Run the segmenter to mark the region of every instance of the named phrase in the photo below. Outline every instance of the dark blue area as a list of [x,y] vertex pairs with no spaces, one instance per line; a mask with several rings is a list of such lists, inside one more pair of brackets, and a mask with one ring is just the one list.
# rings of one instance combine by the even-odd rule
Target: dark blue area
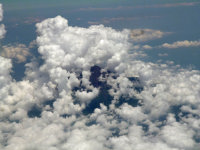
[[83,111],[83,114],[87,115],[93,113],[96,108],[100,108],[100,105],[101,103],[108,107],[110,105],[113,98],[112,95],[111,97],[108,91],[110,88],[106,83],[102,83],[101,86],[100,91],[98,96],[89,103]]
[[141,93],[144,89],[142,85],[141,84],[139,77],[129,77],[128,79],[132,82],[134,83],[134,88],[133,86],[134,90],[135,90],[139,93]]
[[53,104],[56,100],[57,99],[54,99],[46,101],[42,104],[45,106],[49,105],[52,109],[53,108]]
[[141,106],[141,104],[140,104],[138,99],[134,97],[131,98],[127,97],[122,97],[124,96],[120,97],[119,102],[118,100],[118,104],[117,102],[115,106],[118,107],[119,107],[123,104],[126,103],[134,107]]
[[148,132],[149,128],[149,125],[142,123],[138,124],[143,127],[142,128],[145,133]]
[[140,80],[139,77],[128,77],[129,80],[133,82],[138,82],[139,84]]
[[110,129],[112,132],[112,136],[119,137],[120,135],[120,129],[118,128],[112,128]]
[[193,137],[196,142],[199,143],[200,143],[200,135],[196,135]]
[[[179,105],[175,106],[177,105],[173,106],[169,109],[169,111],[167,112],[172,113],[173,113],[175,117],[176,121],[178,121],[179,122],[181,118],[180,117],[181,109],[181,105]],[[165,122],[167,119],[168,114],[163,114],[165,115],[161,115],[158,119],[160,121],[164,123],[165,123]]]
[[37,117],[37,118],[41,117],[42,109],[35,105],[28,111],[28,117],[33,118]]
[[[178,106],[172,106],[170,110],[170,112],[174,114],[175,116],[176,121],[178,121],[179,122],[181,118],[180,117],[180,113],[182,112],[181,109],[181,105],[176,105]],[[188,114],[186,113],[185,113],[184,116]]]
[[[98,88],[98,87],[100,88],[100,92],[98,96],[89,103],[83,111],[83,114],[87,115],[88,114],[93,113],[96,108],[99,108],[101,103],[108,107],[113,99],[113,98],[109,93],[108,91],[111,87],[105,82],[103,82],[99,81],[99,77],[102,75],[103,77],[107,77],[105,76],[108,75],[112,72],[109,71],[101,73],[101,68],[98,66],[93,66],[90,71],[91,71],[90,81],[93,86]],[[126,96],[121,96],[118,102],[117,104],[116,102],[116,107],[118,107],[122,105],[123,103],[127,103],[132,106],[134,107],[141,106],[138,99],[135,97],[130,98]],[[134,83],[135,83],[135,86],[133,87],[137,92],[141,92],[143,89],[142,85],[141,87],[140,79],[137,77],[130,77],[129,80]],[[113,76],[113,78],[118,78],[114,76]]]
[[23,78],[25,74],[24,75],[25,69],[25,65],[24,67],[25,63],[19,63],[13,62],[13,66],[11,74],[12,78],[16,80],[17,81],[21,81]]
[[[83,111],[83,114],[87,115],[88,114],[93,113],[96,108],[99,108],[101,103],[108,107],[110,105],[113,98],[112,95],[111,97],[108,91],[110,88],[110,86],[105,82],[103,82],[99,81],[99,77],[101,76],[101,68],[98,66],[93,66],[93,68],[92,66],[90,70],[91,72],[90,81],[93,86],[97,88],[99,87],[100,89],[99,95],[89,103]],[[105,72],[104,75],[105,77]]]
[[101,84],[100,80],[99,82],[99,78],[101,75],[101,68],[98,66],[93,66],[93,68],[92,66],[90,70],[91,74],[90,79],[89,80],[94,87],[99,87]]

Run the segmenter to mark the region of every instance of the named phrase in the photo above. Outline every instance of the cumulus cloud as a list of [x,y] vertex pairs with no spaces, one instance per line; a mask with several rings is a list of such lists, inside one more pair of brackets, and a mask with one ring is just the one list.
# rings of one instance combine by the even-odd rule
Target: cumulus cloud
[[[111,28],[100,25],[92,26],[88,28],[74,27],[68,25],[68,20],[58,15],[57,17],[44,20],[36,25],[38,34],[36,41],[38,47],[38,51],[43,59],[43,64],[39,65],[36,58],[26,65],[26,69],[25,76],[22,81],[16,82],[10,75],[12,67],[11,60],[0,56],[0,148],[7,150],[19,149],[23,150],[30,149],[39,149],[60,150],[71,149],[76,150],[80,149],[87,150],[113,150],[125,149],[128,150],[142,150],[151,149],[158,150],[162,149],[167,150],[192,150],[199,147],[200,128],[199,125],[200,72],[196,70],[191,70],[183,69],[165,64],[157,64],[149,62],[145,62],[130,54],[129,50],[134,46],[130,42],[130,30],[125,29],[121,31],[117,31]],[[135,42],[146,40],[150,38],[154,31],[145,31],[147,35],[141,31],[134,32]]]
[[195,47],[200,46],[200,41],[190,41],[187,40],[183,41],[178,41],[171,44],[167,43],[162,44],[161,47],[166,48],[173,49],[173,48],[188,47]]
[[14,59],[15,60],[19,63],[21,63],[26,61],[27,57],[31,55],[29,51],[29,48],[25,47],[27,46],[23,44],[14,44],[16,45],[12,45],[2,46],[2,50],[3,49],[1,53],[1,56],[8,58]]
[[[3,24],[0,24],[0,39],[4,38],[4,36],[6,32],[5,27]],[[3,10],[1,2],[0,5],[0,23],[3,19]]]

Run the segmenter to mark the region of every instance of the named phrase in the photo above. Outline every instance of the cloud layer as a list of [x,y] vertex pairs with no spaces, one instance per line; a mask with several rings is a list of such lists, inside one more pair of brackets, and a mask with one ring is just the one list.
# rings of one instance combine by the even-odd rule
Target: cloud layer
[[[190,150],[199,149],[200,129],[199,113],[200,105],[199,101],[200,97],[200,71],[181,69],[174,66],[169,67],[167,64],[157,64],[144,62],[133,55],[129,55],[129,49],[135,45],[130,44],[130,30],[117,31],[113,29],[99,25],[86,28],[68,26],[68,20],[58,15],[57,17],[44,20],[36,25],[38,36],[36,40],[38,46],[38,50],[41,55],[44,63],[40,66],[35,58],[30,63],[26,64],[26,74],[23,80],[18,82],[14,81],[10,75],[12,65],[10,60],[0,56],[0,148],[7,150],[45,149],[52,150],[91,150],[95,149],[100,150],[144,150],[148,149],[161,150]],[[148,40],[153,31],[148,31],[147,38],[142,38]],[[138,35],[143,37],[142,31],[137,31]],[[156,32],[160,36],[153,36],[156,38],[162,36],[160,32]]]

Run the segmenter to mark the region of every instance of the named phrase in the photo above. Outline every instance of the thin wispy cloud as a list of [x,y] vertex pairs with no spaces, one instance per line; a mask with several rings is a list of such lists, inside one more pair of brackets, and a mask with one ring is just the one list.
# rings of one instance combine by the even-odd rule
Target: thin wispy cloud
[[[200,47],[200,41],[196,40],[197,41],[191,41],[185,40],[183,41],[178,41],[171,43],[164,43],[160,45],[156,46],[152,46],[148,45],[144,46],[146,45],[143,46],[144,48],[141,47],[141,46],[136,49],[144,49],[146,48],[145,47],[147,47],[146,49],[150,49],[157,48],[161,49],[159,48],[172,49],[182,48],[195,47]],[[149,38],[148,40],[150,40]]]
[[142,16],[138,17],[116,17],[108,18],[104,18],[97,20],[92,21],[88,21],[88,24],[91,25],[106,24],[104,25],[117,22],[121,22],[121,21],[123,22],[132,21],[136,20],[134,21],[145,19],[155,19],[155,18],[159,19],[161,17],[159,16]]
[[177,41],[173,43],[169,44],[171,43],[165,43],[160,46],[160,47],[172,49],[176,48],[185,47],[199,47],[200,45],[200,41],[191,41],[185,40],[183,41]]
[[133,29],[135,30],[131,30],[130,34],[130,38],[134,41],[136,42],[147,41],[155,39],[157,39],[161,38],[165,35],[169,34],[170,33],[159,31],[161,30],[146,29]]
[[184,3],[170,3],[162,4],[146,5],[131,6],[127,6],[111,7],[104,7],[100,8],[94,7],[84,8],[80,8],[79,11],[106,11],[117,10],[132,9],[137,8],[135,9],[139,8],[137,9],[152,8],[163,8],[178,7],[188,7],[198,5],[200,4],[200,2],[186,2]]

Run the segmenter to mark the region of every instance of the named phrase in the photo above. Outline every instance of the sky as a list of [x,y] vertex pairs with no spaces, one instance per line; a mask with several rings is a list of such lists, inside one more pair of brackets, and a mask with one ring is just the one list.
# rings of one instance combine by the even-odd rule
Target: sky
[[157,150],[198,150],[200,146],[200,65],[199,59],[200,55],[200,18],[199,14],[200,6],[200,1],[176,0],[108,0],[104,1],[90,0],[79,0],[73,1],[65,0],[34,0],[2,0],[0,7],[0,149],[11,150],[91,150],[95,149],[100,150],[144,150],[148,149]]

